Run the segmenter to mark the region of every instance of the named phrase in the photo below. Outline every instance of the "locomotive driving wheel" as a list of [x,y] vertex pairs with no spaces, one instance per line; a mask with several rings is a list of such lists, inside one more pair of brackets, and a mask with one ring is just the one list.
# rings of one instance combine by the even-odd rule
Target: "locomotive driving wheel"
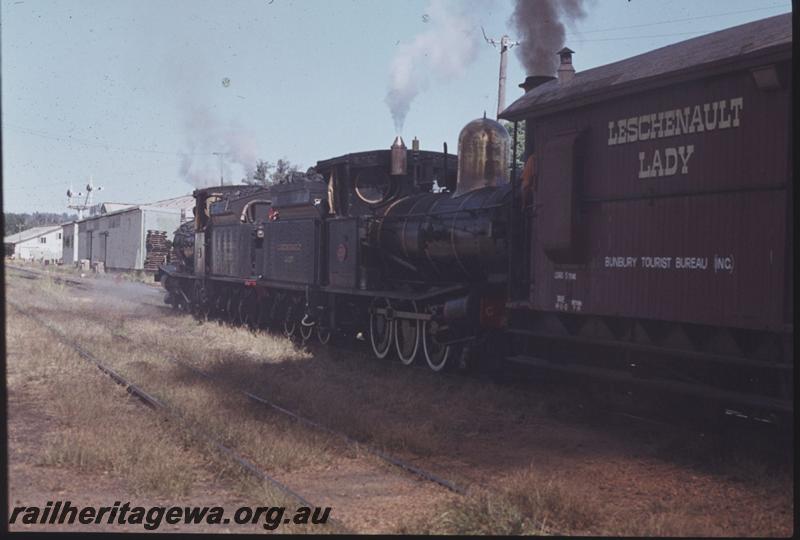
[[285,337],[291,339],[295,336],[297,329],[297,324],[295,320],[290,318],[290,313],[288,313],[286,319],[284,320],[283,331]]
[[283,333],[287,338],[292,339],[297,332],[297,321],[295,316],[296,306],[295,307],[289,298],[286,301],[285,313],[283,327]]
[[317,324],[316,329],[316,333],[318,340],[322,345],[326,345],[330,342],[331,338],[331,330],[328,328],[324,328]]
[[307,323],[307,317],[303,317],[300,323],[299,328],[301,338],[304,343],[307,341],[313,336],[316,324],[316,323]]
[[391,304],[388,298],[379,299],[373,299],[370,316],[370,342],[373,352],[377,358],[382,359],[386,357],[389,353],[392,345],[393,325],[387,313],[376,313],[375,309],[391,310]]
[[425,321],[422,326],[422,334],[423,350],[426,361],[431,370],[435,372],[441,372],[447,369],[453,362],[452,358],[455,354],[452,346],[439,343],[435,338],[435,323],[431,321]]
[[[404,365],[410,365],[414,362],[419,348],[421,323],[420,320],[404,319],[396,318],[394,321],[394,341],[397,353],[400,360]],[[401,306],[404,311],[418,312],[416,302],[410,301]]]

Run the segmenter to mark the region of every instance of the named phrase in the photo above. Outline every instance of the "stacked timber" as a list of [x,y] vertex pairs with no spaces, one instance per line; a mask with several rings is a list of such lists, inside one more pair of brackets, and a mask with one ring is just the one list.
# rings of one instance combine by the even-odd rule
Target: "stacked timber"
[[146,238],[146,254],[144,264],[144,271],[157,271],[159,266],[168,262],[171,246],[171,242],[167,239],[167,235],[166,231],[148,230]]
[[192,271],[193,267],[195,232],[195,228],[194,221],[188,221],[181,224],[174,234],[174,238],[169,262],[176,265],[179,271]]

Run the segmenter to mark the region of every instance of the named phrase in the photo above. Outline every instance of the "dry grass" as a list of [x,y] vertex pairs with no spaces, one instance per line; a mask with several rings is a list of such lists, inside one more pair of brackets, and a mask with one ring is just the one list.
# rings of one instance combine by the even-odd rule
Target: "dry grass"
[[500,431],[512,420],[506,411],[531,410],[530,397],[482,382],[442,377],[436,378],[421,370],[393,369],[365,361],[361,353],[343,353],[339,351],[317,351],[314,356],[297,349],[286,339],[211,323],[199,324],[188,318],[178,318],[170,332],[166,334],[160,321],[132,320],[126,326],[129,332],[141,337],[143,344],[208,372],[232,387],[243,388],[297,410],[333,428],[345,431],[357,438],[391,449],[426,455],[447,452],[453,443],[454,435],[473,434],[489,434]]
[[[57,429],[41,442],[42,453],[35,459],[42,465],[67,467],[86,474],[108,473],[124,478],[134,493],[173,497],[188,495],[198,479],[198,471],[210,466],[215,475],[234,486],[240,494],[257,504],[293,506],[297,503],[273,488],[255,481],[225,456],[220,456],[202,439],[197,439],[169,418],[149,412],[134,398],[81,358],[70,348],[62,344],[35,322],[9,306],[6,329],[7,348],[14,353],[14,361],[8,363],[7,382],[10,391],[30,397],[57,425]],[[120,351],[96,347],[90,343],[108,335],[106,330],[58,315],[71,305],[71,299],[58,285],[42,280],[32,283],[25,281],[10,290],[10,299],[56,323],[66,333],[81,336],[77,339],[103,359],[117,357]],[[291,461],[289,450],[276,451],[255,433],[250,433],[253,447],[262,446],[264,454],[273,452],[286,462]],[[209,405],[199,394],[193,397],[199,414],[200,404]],[[236,438],[236,428],[228,417],[229,438]],[[31,287],[38,289],[39,295],[34,295]],[[144,361],[133,358],[134,363]]]
[[[44,442],[39,460],[41,464],[69,466],[84,471],[109,471],[126,478],[135,492],[156,492],[168,495],[186,494],[193,481],[195,473],[183,450],[175,444],[172,433],[152,417],[142,415],[125,392],[67,348],[42,337],[40,328],[29,319],[10,313],[7,322],[7,347],[26,351],[7,364],[9,390],[23,392],[35,398],[47,414],[58,420],[60,429]],[[142,433],[149,433],[148,444],[142,445]]]
[[[329,465],[331,458],[328,448],[331,443],[328,436],[294,429],[292,423],[249,404],[243,396],[226,391],[191,372],[166,362],[158,351],[115,339],[108,327],[121,332],[127,316],[104,316],[104,310],[91,299],[76,303],[67,288],[44,278],[33,282],[25,280],[13,292],[14,301],[21,301],[38,314],[129,378],[171,406],[196,430],[211,434],[267,470],[291,470],[302,467]],[[104,466],[110,463],[125,463],[123,474],[146,469],[155,481],[168,475],[167,470],[180,467],[169,460],[153,467],[143,467],[136,461],[151,458],[146,454],[161,452],[156,440],[148,448],[140,449],[140,430],[128,430],[120,424],[116,409],[98,416],[97,411],[84,403],[86,388],[77,372],[65,377],[64,363],[52,363],[49,369],[60,369],[46,377],[65,390],[61,399],[53,404],[53,416],[71,418],[80,429],[66,431],[53,441],[46,462],[54,464],[67,464],[81,468]],[[104,376],[92,373],[97,389],[105,390],[98,395],[98,406],[108,397],[108,387],[113,387]],[[120,444],[109,444],[85,430],[90,424]],[[97,371],[78,358],[81,373]],[[16,340],[31,339],[14,329],[12,333]],[[45,351],[32,350],[31,357],[47,356]],[[164,328],[158,324],[153,329],[161,334]],[[76,317],[78,310],[91,317]],[[97,324],[87,324],[86,318],[95,319]],[[32,294],[34,286],[40,294]],[[30,333],[38,331],[34,326]]]
[[[15,299],[22,299],[101,357],[113,360],[114,367],[179,410],[190,423],[220,434],[225,442],[266,469],[283,472],[335,465],[333,447],[342,452],[340,443],[254,404],[233,391],[243,388],[297,411],[328,426],[395,453],[428,456],[458,455],[461,446],[474,438],[507,437],[520,427],[563,417],[579,423],[592,421],[598,413],[579,409],[570,393],[532,395],[523,389],[449,377],[434,377],[425,371],[392,366],[365,359],[363,353],[321,349],[312,355],[280,336],[253,333],[211,322],[200,323],[187,316],[171,316],[137,304],[135,295],[110,302],[108,298],[86,297],[55,283],[35,285],[32,281],[19,279],[12,292]],[[697,516],[703,506],[655,503],[631,513],[609,512],[603,500],[588,500],[584,487],[567,476],[547,476],[531,468],[497,482],[503,489],[472,492],[469,496],[397,531],[403,533],[665,535],[719,534],[713,517]],[[715,468],[727,477],[734,474],[768,492],[771,488],[762,462],[721,460]],[[132,462],[133,458],[122,453],[112,458],[78,438],[83,454],[62,453],[61,461],[81,466],[83,459],[97,463]],[[650,456],[674,461],[686,439],[660,439],[653,443]],[[164,359],[167,355],[203,370],[215,378],[213,383]],[[774,516],[753,514],[752,530],[775,530]],[[187,437],[167,430],[164,437],[172,441]],[[133,343],[117,339],[108,330],[134,339]],[[443,475],[458,483],[466,479],[449,472]],[[708,448],[692,449],[691,454],[708,456]],[[246,480],[240,478],[242,489],[253,491]],[[55,445],[67,449],[67,441]],[[144,477],[141,486],[150,486]]]
[[413,524],[412,529],[403,529],[397,532],[406,533],[416,529],[428,534],[502,535],[591,534],[601,517],[601,512],[597,505],[579,495],[556,478],[545,476],[532,468],[511,478],[505,484],[505,489],[497,492],[480,491],[474,492],[457,503],[440,510],[433,519]]
[[[533,417],[541,414],[540,400],[490,384],[443,377],[436,378],[421,370],[386,369],[385,365],[365,363],[361,353],[319,352],[313,356],[300,350],[283,337],[252,333],[240,328],[232,328],[212,323],[199,324],[188,317],[169,319],[169,331],[165,331],[163,316],[151,320],[113,312],[95,304],[83,307],[81,318],[90,318],[115,332],[136,337],[136,346],[152,351],[159,351],[204,370],[221,380],[230,388],[243,388],[297,410],[333,428],[345,431],[357,438],[386,448],[426,455],[445,453],[453,448],[454,441],[464,434],[485,435],[501,431],[519,418],[509,416],[508,411],[526,411]],[[126,347],[126,356],[157,365],[165,363],[158,353],[141,358],[141,351]],[[102,342],[103,334],[94,337],[96,345],[125,347],[124,342]],[[181,374],[182,379],[191,380],[189,374]]]
[[63,277],[81,277],[102,280],[110,280],[149,284],[155,284],[154,279],[154,273],[141,270],[108,270],[104,273],[98,274],[91,269],[87,270],[83,270],[79,267],[71,264],[59,265],[45,265],[39,262],[31,261],[13,260],[13,261],[6,259],[7,263],[11,265],[29,269],[33,271],[46,273],[52,276]]
[[114,368],[158,398],[179,414],[196,432],[209,434],[246,456],[268,471],[282,470],[287,471],[302,467],[328,465],[331,459],[328,449],[330,439],[315,432],[306,432],[293,429],[291,424],[261,408],[252,407],[243,396],[225,391],[191,372],[165,362],[158,352],[136,346],[126,342],[115,342],[105,327],[96,326],[81,328],[84,322],[51,316],[50,320],[55,322],[66,335],[80,335],[80,343],[99,357],[111,363]]

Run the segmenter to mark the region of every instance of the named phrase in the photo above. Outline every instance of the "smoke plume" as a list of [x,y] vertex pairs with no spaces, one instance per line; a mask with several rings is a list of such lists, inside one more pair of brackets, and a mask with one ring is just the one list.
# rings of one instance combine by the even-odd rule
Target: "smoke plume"
[[189,183],[198,188],[220,185],[220,157],[212,154],[222,153],[222,171],[226,184],[239,183],[241,176],[254,168],[257,156],[256,140],[254,133],[233,120],[224,125],[208,108],[194,107],[185,109],[184,129],[186,136],[185,153],[182,158],[180,166],[180,175]]
[[429,83],[431,77],[448,80],[462,76],[467,68],[476,58],[481,34],[475,32],[477,25],[469,15],[468,4],[456,8],[452,7],[444,0],[433,0],[421,17],[427,28],[410,42],[399,45],[391,65],[389,88],[385,101],[389,107],[398,134],[402,132],[404,122],[412,101]]
[[528,75],[555,75],[558,67],[557,53],[565,44],[565,31],[564,22],[571,23],[585,17],[584,0],[516,0],[514,10],[509,23],[517,32],[516,38],[522,43],[516,48],[518,56],[525,68]]

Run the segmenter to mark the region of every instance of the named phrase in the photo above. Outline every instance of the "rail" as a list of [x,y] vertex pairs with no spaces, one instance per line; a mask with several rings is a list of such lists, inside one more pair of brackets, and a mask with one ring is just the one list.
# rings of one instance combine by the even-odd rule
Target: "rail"
[[[55,327],[40,317],[26,310],[21,305],[7,299],[7,303],[23,315],[34,321],[54,334],[65,344],[77,352],[79,356],[92,364],[118,384],[124,387],[127,392],[135,397],[151,409],[160,411],[180,421],[185,429],[193,435],[204,440],[219,452],[238,464],[243,469],[256,478],[271,485],[283,493],[295,499],[302,504],[311,507],[316,506],[300,494],[262,470],[256,465],[227,446],[211,435],[189,425],[183,416],[158,398],[128,380]],[[350,532],[339,520],[329,520],[345,531]]]

